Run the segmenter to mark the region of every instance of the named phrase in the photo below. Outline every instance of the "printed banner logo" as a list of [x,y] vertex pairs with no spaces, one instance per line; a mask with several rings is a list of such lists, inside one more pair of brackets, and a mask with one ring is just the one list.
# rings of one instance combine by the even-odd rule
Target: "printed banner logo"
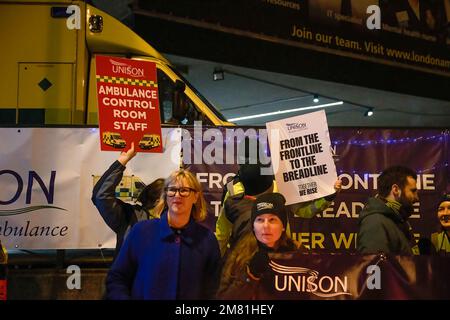
[[308,268],[285,266],[271,261],[269,265],[277,274],[275,276],[275,287],[277,291],[284,292],[308,292],[320,297],[333,297],[341,295],[353,295],[348,292],[348,280],[347,276],[342,277],[334,276],[334,277],[326,275],[319,277],[319,272]]
[[287,123],[285,124],[289,133],[294,132],[300,131],[302,130],[306,130],[308,128],[306,124],[307,123]]
[[273,209],[274,205],[272,203],[262,202],[257,204],[257,208],[258,212],[260,210],[270,209]]
[[68,211],[66,209],[54,206],[44,205],[40,205],[38,206],[33,206],[15,209],[4,210],[0,210],[0,216],[7,216],[18,215],[27,213],[39,210],[46,209],[55,209],[64,211]]
[[109,59],[111,63],[113,73],[120,73],[131,76],[136,77],[144,77],[144,69],[138,68],[125,63],[123,63]]

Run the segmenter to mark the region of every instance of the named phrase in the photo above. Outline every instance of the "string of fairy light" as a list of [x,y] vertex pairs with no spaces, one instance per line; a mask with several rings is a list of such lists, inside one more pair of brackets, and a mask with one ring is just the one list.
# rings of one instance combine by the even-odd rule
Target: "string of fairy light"
[[386,139],[384,138],[380,139],[362,140],[358,140],[354,139],[346,140],[342,139],[332,140],[331,144],[336,146],[337,145],[343,144],[359,146],[369,146],[383,144],[413,143],[423,141],[432,141],[436,140],[441,141],[445,141],[448,139],[449,133],[448,131],[444,131],[443,133],[439,134],[434,134],[429,136],[409,137],[400,138],[394,139],[396,138],[390,138]]
[[[368,140],[333,140],[331,145],[336,146],[344,144],[348,145],[364,147],[378,145],[395,145],[408,143],[427,142],[431,141],[435,142],[437,141],[447,143],[450,134],[448,130],[444,130],[441,134],[435,134],[427,136],[423,135],[416,137],[392,138],[388,139]],[[422,174],[444,170],[447,171],[449,166],[448,155],[447,158],[444,154],[444,160],[440,163],[428,168],[416,169],[418,174]],[[342,168],[337,168],[338,174],[348,173],[357,174],[359,173],[355,170],[346,170]],[[367,172],[362,174],[368,174]]]
[[[436,172],[440,171],[444,169],[447,170],[449,166],[449,162],[445,162],[439,165],[435,165],[429,168],[421,169],[416,169],[417,174],[424,174],[432,172]],[[363,175],[373,174],[373,172],[367,173],[369,172],[361,173],[355,170],[348,170],[341,168],[337,168],[336,167],[338,175],[347,173],[347,174],[351,173],[356,175],[360,175],[365,176]],[[381,170],[380,172],[377,173],[381,173]]]
[[[356,139],[335,139],[331,138],[331,144],[334,145],[345,144],[366,146],[364,145],[390,144],[403,143],[407,143],[425,141],[436,140],[443,141],[450,136],[450,130],[447,129],[438,134],[435,133],[429,136],[423,135],[416,137],[389,138],[371,139],[368,140],[364,139],[360,140]],[[225,142],[228,143],[234,141],[236,137],[233,134],[229,135],[225,134],[221,129],[215,128],[204,128],[204,130],[209,130],[213,129],[218,131],[218,135],[225,136]],[[198,142],[203,142],[203,134],[199,137],[195,136],[193,137],[191,136],[189,140],[194,140]],[[259,134],[256,130],[254,135],[247,135],[256,138],[254,139],[259,139]],[[247,128],[234,127],[233,130],[242,129],[249,129]],[[236,143],[241,143],[243,139],[238,138]],[[356,132],[355,135],[360,135],[362,132]]]
[[[450,131],[446,129],[439,134],[434,133],[429,135],[421,135],[413,137],[390,138],[370,139],[369,140],[363,139],[331,139],[331,145],[333,146],[348,145],[360,147],[369,147],[385,145],[396,145],[412,143],[429,142],[441,142],[445,143],[449,142]],[[443,169],[447,170],[449,166],[448,159],[445,159],[445,161],[428,168],[416,169],[417,173],[420,174],[439,171]],[[346,173],[350,174],[361,174],[356,170],[346,170],[342,168],[337,168],[338,175]],[[227,137],[225,140],[227,144],[232,142],[236,137]],[[267,156],[269,154],[268,145],[267,143],[265,152]],[[237,139],[237,144],[241,143],[244,139]],[[191,139],[197,141],[202,143],[202,139]],[[259,134],[257,133],[255,137],[259,140]],[[368,172],[362,174],[362,175],[369,174]],[[362,134],[358,132],[354,134]]]

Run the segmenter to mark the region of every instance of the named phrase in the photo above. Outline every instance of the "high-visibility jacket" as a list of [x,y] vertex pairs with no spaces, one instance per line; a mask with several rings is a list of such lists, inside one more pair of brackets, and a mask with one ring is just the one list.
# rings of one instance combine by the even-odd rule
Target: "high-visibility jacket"
[[450,239],[448,235],[447,235],[445,231],[441,231],[443,232],[437,232],[432,234],[431,237],[431,241],[434,246],[437,253],[444,255],[449,255],[450,253]]

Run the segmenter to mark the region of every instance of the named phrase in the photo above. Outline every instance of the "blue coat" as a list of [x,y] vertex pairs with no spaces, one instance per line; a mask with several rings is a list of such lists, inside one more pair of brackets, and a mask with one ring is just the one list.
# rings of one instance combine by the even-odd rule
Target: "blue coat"
[[107,299],[139,299],[162,300],[185,299],[209,299],[214,298],[218,286],[220,274],[220,253],[217,241],[213,233],[208,229],[195,222],[192,218],[184,230],[179,235],[169,227],[167,219],[167,212],[163,212],[160,219],[156,219],[139,222],[132,228],[108,274],[106,281]]

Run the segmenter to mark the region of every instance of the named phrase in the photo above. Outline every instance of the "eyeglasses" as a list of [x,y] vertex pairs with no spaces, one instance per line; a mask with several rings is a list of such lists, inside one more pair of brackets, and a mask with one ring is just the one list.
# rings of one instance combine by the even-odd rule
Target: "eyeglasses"
[[165,190],[167,194],[168,197],[173,197],[176,195],[177,191],[181,197],[188,197],[191,193],[192,192],[196,192],[196,190],[192,188],[186,187],[177,188],[173,187],[166,187]]

